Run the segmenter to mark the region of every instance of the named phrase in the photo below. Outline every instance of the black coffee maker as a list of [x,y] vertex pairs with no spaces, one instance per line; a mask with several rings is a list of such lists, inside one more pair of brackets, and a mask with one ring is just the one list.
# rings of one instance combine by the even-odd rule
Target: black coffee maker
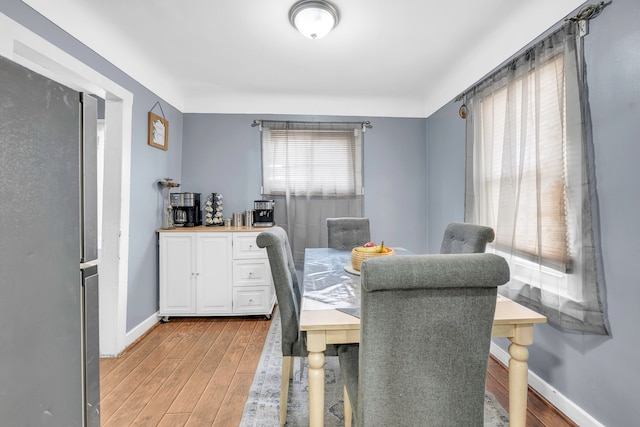
[[171,193],[171,205],[173,209],[174,221],[174,225],[177,227],[193,227],[201,224],[201,214],[200,199],[201,193]]
[[254,200],[254,204],[253,227],[270,227],[275,225],[275,214],[274,207],[275,209],[275,204],[274,200]]

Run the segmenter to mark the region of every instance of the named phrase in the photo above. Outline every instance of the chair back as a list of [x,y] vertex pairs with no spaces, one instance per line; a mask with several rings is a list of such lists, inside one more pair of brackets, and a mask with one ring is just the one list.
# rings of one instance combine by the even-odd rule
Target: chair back
[[485,253],[486,245],[494,240],[495,234],[493,229],[489,227],[479,225],[464,223],[450,223],[445,230],[440,253],[445,254],[478,253]]
[[509,267],[503,258],[493,254],[464,254],[460,255],[413,255],[370,259],[363,262],[361,272],[362,294],[362,319],[359,355],[359,374],[357,408],[358,425],[413,426],[483,426],[485,381],[496,300],[497,287],[509,281]]
[[327,218],[326,221],[328,232],[328,247],[339,249],[352,249],[357,246],[360,246],[370,241],[370,226],[368,218],[344,217],[338,218]]
[[275,226],[260,233],[255,240],[260,248],[266,248],[279,309],[281,319],[282,337],[282,348],[283,356],[301,356],[306,354],[306,349],[299,328],[299,321],[301,301],[301,294],[290,245],[286,231],[282,227]]

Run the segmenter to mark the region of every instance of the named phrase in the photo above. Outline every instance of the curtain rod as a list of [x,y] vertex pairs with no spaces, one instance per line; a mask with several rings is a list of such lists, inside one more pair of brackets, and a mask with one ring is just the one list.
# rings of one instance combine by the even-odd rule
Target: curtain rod
[[[604,8],[612,3],[612,0],[606,3],[602,0],[600,3],[588,5],[578,11],[574,17],[569,17],[564,19],[565,22],[569,21],[577,24],[580,36],[588,35],[588,21],[598,16]],[[464,99],[467,93],[471,92],[476,88],[489,79],[493,78],[497,74],[516,61],[529,53],[537,43],[533,43],[524,50],[522,54],[516,56],[497,68],[461,93],[455,98],[454,102],[458,102]],[[546,39],[554,35],[570,24],[566,23],[542,39]]]
[[[260,131],[262,131],[262,125],[263,121],[275,122],[276,123],[281,123],[296,122],[296,121],[287,120],[289,121],[267,120],[254,119],[251,126],[253,127],[258,126]],[[367,128],[372,128],[371,121],[367,120],[361,122],[360,123],[362,127],[362,131],[365,132]],[[330,122],[316,122],[319,123],[332,123]],[[359,122],[355,122],[353,123],[357,123]]]

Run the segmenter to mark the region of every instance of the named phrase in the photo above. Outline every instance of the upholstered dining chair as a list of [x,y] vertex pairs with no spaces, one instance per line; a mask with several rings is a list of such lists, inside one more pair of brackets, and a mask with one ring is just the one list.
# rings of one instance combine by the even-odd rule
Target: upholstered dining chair
[[[306,357],[308,353],[306,347],[306,334],[300,330],[299,325],[302,294],[297,277],[287,234],[283,228],[276,226],[260,233],[256,240],[258,246],[266,249],[276,294],[281,321],[282,347],[282,364],[280,410],[280,425],[286,424],[289,383],[293,376],[293,365],[294,357]],[[327,346],[326,356],[337,356],[337,349],[333,346]]]
[[493,229],[489,227],[474,224],[464,223],[450,223],[445,230],[441,246],[440,254],[483,253],[486,249],[486,245],[494,240],[495,234]]
[[326,221],[328,232],[328,247],[340,249],[352,249],[370,241],[370,226],[368,218],[346,217],[340,217],[338,218],[327,218]]
[[483,426],[485,383],[497,288],[509,280],[509,267],[503,258],[493,254],[413,255],[368,259],[361,264],[361,321],[360,344],[340,346],[338,352],[341,370],[357,426]]

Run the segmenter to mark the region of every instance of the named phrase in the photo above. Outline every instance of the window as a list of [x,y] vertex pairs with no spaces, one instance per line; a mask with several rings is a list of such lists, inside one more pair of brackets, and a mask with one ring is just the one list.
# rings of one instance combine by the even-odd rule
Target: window
[[506,258],[510,265],[511,279],[507,286],[499,288],[500,293],[547,316],[549,321],[564,329],[607,334],[599,284],[603,283],[598,237],[593,228],[597,226],[597,199],[592,171],[593,163],[591,133],[585,80],[583,76],[581,39],[575,36],[573,22],[555,32],[466,93],[467,111],[467,176],[465,201],[465,220],[489,226],[495,230],[496,239],[489,249]]
[[284,228],[288,235],[296,265],[302,266],[305,248],[327,247],[327,236],[326,217],[361,217],[363,213],[363,135],[365,123],[294,122],[274,121],[261,121],[262,141],[262,159],[263,195],[275,201],[275,223]]
[[[558,101],[565,97],[563,80],[558,77],[558,70],[563,70],[563,57],[558,55],[541,65],[538,73],[529,72],[479,100],[478,117],[482,131],[479,135],[480,154],[486,158],[477,176],[480,191],[486,191],[482,200],[487,203],[478,218],[482,223],[496,224],[499,212],[518,212],[499,218],[503,223],[512,222],[509,227],[498,227],[495,243],[497,250],[513,247],[514,253],[527,260],[538,260],[544,265],[563,272],[567,270],[571,258],[568,242],[566,200],[568,184],[565,159],[566,134],[563,124],[566,120],[566,103]],[[507,102],[513,105],[511,112],[507,106]]]
[[362,155],[361,130],[352,124],[285,122],[264,122],[262,140],[263,194],[282,195],[288,193],[292,195],[323,196],[349,196],[362,194]]

